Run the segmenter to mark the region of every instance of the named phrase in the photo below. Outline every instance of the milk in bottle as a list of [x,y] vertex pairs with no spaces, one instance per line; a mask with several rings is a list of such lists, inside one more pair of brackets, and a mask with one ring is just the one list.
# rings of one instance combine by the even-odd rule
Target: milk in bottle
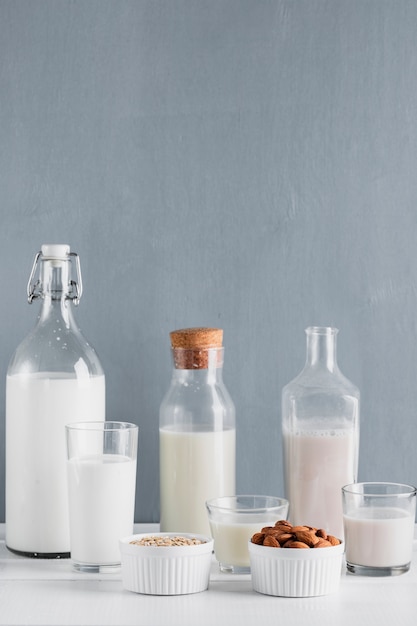
[[329,327],[310,327],[306,329],[307,339],[307,357],[305,366],[301,373],[282,390],[282,427],[286,497],[289,501],[289,517],[293,525],[308,525],[324,529],[339,538],[343,538],[342,487],[357,480],[359,438],[359,391],[339,370],[336,358],[336,341],[337,329]]
[[161,405],[160,412],[160,483],[161,531],[186,532],[211,535],[205,504],[206,500],[225,495],[235,495],[235,454],[236,438],[234,405],[222,380],[223,352],[222,341],[223,333],[221,329],[205,328],[188,328],[170,333],[174,365],[170,387]]
[[[43,558],[68,557],[70,553],[66,473],[65,424],[77,421],[102,421],[105,416],[105,377],[97,354],[78,329],[73,314],[73,306],[78,304],[81,294],[81,278],[78,255],[71,253],[69,245],[53,244],[43,246],[35,258],[28,286],[28,298],[30,303],[36,298],[42,302],[36,326],[18,347],[9,364],[6,382],[6,544],[9,549],[20,554]],[[77,267],[73,277],[71,270],[73,263]]]

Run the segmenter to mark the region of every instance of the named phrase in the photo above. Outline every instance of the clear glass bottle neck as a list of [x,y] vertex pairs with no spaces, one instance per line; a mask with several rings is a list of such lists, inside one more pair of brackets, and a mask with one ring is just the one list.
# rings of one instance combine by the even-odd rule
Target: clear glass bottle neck
[[338,369],[337,361],[336,346],[337,329],[330,327],[310,327],[306,329],[307,344],[306,367],[321,368],[332,372]]
[[70,265],[69,260],[48,260],[41,260],[39,277],[40,283],[40,291],[42,300],[42,304],[39,316],[40,323],[46,322],[51,316],[61,316],[67,327],[71,326],[74,322],[72,308],[72,302],[70,298],[71,290]]
[[54,300],[59,300],[68,297],[70,293],[71,282],[70,281],[70,264],[69,260],[42,260],[40,264],[40,285],[41,293],[43,298],[50,298]]
[[183,382],[188,382],[197,380],[201,382],[214,383],[222,381],[223,358],[223,348],[195,349],[172,348],[173,366],[173,378],[178,381]]

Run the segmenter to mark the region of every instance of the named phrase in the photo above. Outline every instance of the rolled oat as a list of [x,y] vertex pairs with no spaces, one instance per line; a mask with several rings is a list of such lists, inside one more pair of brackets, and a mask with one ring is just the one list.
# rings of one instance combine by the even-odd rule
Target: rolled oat
[[194,537],[172,536],[149,536],[137,539],[130,541],[130,544],[141,546],[154,546],[161,547],[184,546],[200,545],[206,542]]

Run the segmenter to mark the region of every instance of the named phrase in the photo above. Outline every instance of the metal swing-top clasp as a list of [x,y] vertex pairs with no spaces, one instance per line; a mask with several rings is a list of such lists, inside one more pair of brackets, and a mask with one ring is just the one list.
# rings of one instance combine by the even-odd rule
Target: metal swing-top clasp
[[77,280],[70,280],[68,286],[68,293],[65,294],[65,298],[71,300],[77,307],[82,295],[82,280],[79,256],[74,252],[70,252],[70,247],[67,245],[55,244],[53,245],[43,245],[41,249],[35,256],[27,287],[28,304],[31,304],[35,298],[42,297],[43,293],[41,281],[39,277],[35,280],[35,276],[38,271],[39,275],[39,259],[52,261],[72,261],[72,257],[75,261],[75,267],[77,276]]

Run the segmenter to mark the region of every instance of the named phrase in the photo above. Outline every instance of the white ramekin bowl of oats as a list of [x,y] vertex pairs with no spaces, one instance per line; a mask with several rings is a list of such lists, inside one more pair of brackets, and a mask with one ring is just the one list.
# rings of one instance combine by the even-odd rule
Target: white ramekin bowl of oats
[[144,533],[130,536],[120,540],[122,583],[125,589],[138,593],[156,595],[175,595],[195,593],[208,589],[213,547],[213,539],[206,536],[188,533]]

